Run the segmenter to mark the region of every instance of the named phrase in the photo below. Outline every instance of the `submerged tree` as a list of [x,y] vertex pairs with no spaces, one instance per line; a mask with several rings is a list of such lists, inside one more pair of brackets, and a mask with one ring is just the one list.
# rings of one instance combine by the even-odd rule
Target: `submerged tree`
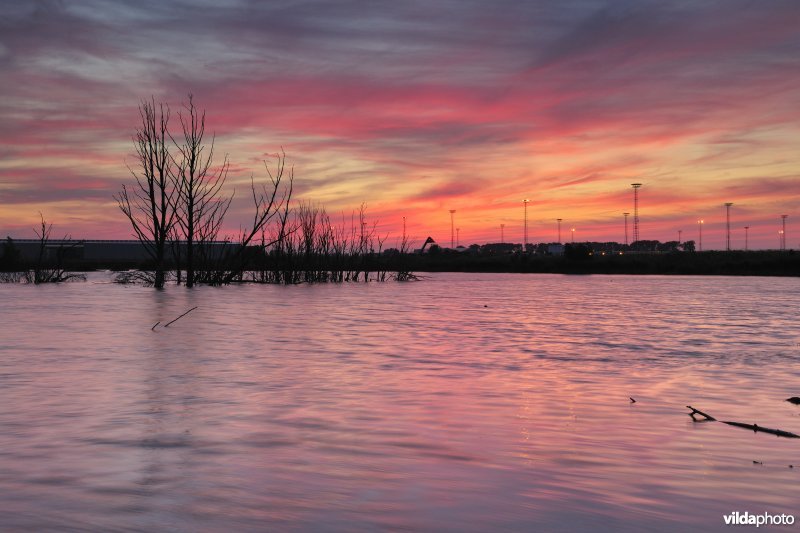
[[[215,141],[213,134],[207,143],[205,112],[198,109],[191,94],[183,109],[179,112],[180,132],[170,131],[170,110],[166,104],[156,105],[153,99],[140,105],[141,126],[134,138],[138,161],[136,170],[130,169],[137,183],[131,188],[124,186],[116,198],[121,209],[132,225],[134,234],[147,251],[155,266],[153,285],[163,287],[168,267],[167,258],[176,265],[178,284],[182,279],[182,271],[185,267],[185,285],[190,287],[198,283],[222,284],[241,279],[257,237],[265,235],[268,227],[277,226],[276,240],[285,237],[293,179],[292,170],[286,168],[286,158],[283,152],[277,155],[277,168],[273,171],[265,161],[268,179],[260,183],[251,177],[251,190],[254,212],[251,226],[240,230],[239,238],[219,240],[221,228],[233,198],[223,192],[229,168],[227,155],[219,165],[215,164]],[[274,245],[274,241],[262,242],[261,249]]]
[[58,245],[51,245],[50,238],[52,230],[52,224],[47,222],[40,212],[40,225],[38,229],[33,228],[39,242],[37,256],[31,268],[24,272],[23,278],[26,282],[34,284],[53,283],[85,279],[83,275],[68,272],[64,265],[64,261],[72,249],[80,243],[72,241],[70,237],[66,235]]
[[165,280],[167,244],[176,221],[176,200],[178,196],[175,177],[175,160],[170,150],[171,142],[169,131],[170,108],[162,103],[157,106],[153,99],[140,103],[139,109],[141,124],[133,139],[138,161],[136,170],[129,168],[136,182],[130,189],[123,184],[121,192],[115,197],[121,210],[130,221],[134,234],[153,261],[154,267],[153,285],[157,288],[163,288]]
[[[130,221],[136,236],[148,252],[155,265],[154,286],[163,287],[169,267],[175,264],[177,281],[191,287],[197,284],[220,285],[243,281],[272,283],[329,282],[385,280],[390,277],[386,259],[397,256],[383,253],[387,236],[377,235],[377,221],[368,222],[365,205],[351,215],[348,227],[343,215],[342,225],[334,224],[323,208],[302,202],[295,212],[290,209],[294,175],[283,150],[274,155],[275,162],[264,161],[266,174],[262,180],[251,176],[252,219],[248,225],[240,226],[238,234],[220,240],[224,221],[235,196],[224,191],[230,166],[227,155],[215,164],[215,136],[206,137],[206,113],[196,105],[190,93],[188,101],[178,113],[180,126],[174,130],[170,129],[168,105],[143,102],[139,108],[142,123],[134,138],[139,166],[131,172],[136,180],[136,187],[124,188],[116,198],[120,208]],[[414,279],[405,267],[398,270],[395,279]],[[404,232],[401,255],[408,251],[408,242]]]
[[205,112],[197,109],[190,93],[187,103],[184,107],[185,113],[179,113],[182,135],[181,141],[175,141],[180,158],[177,168],[177,177],[176,181],[178,192],[176,207],[177,220],[185,245],[186,286],[191,287],[196,283],[197,258],[200,254],[201,264],[206,263],[210,258],[206,254],[217,253],[211,250],[209,244],[215,241],[222,223],[233,197],[223,198],[220,194],[227,177],[229,163],[226,155],[218,168],[213,168],[215,141],[213,135],[209,146],[204,145],[205,129]]

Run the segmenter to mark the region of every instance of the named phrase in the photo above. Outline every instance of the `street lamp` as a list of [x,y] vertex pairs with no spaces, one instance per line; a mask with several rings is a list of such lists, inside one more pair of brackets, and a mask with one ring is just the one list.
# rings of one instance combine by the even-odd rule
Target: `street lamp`
[[575,234],[575,230],[577,230],[573,227],[572,229],[571,227],[571,241],[574,245]]
[[780,245],[781,249],[782,250],[786,250],[786,220],[788,216],[788,215],[784,214],[782,216],[781,214],[782,224],[782,228],[780,233],[781,237]]
[[451,221],[451,249],[455,248],[454,243],[454,214],[457,210],[452,209],[450,210],[449,210]]
[[528,233],[528,225],[527,210],[527,206],[530,200],[528,199],[523,199],[524,209],[524,234],[523,253],[527,251]]
[[730,207],[734,204],[731,202],[727,202],[724,204],[726,208],[726,251],[730,251],[731,247],[730,242]]
[[702,242],[702,227],[703,229],[704,220],[700,219],[699,221],[698,219],[699,237],[699,251],[703,251]]

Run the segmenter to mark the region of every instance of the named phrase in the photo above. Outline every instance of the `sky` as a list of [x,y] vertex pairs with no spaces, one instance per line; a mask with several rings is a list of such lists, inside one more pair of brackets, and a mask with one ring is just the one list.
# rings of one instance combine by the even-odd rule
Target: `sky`
[[731,202],[731,247],[744,247],[744,226],[749,226],[749,248],[778,248],[781,214],[787,214],[787,247],[800,248],[800,3],[795,0],[707,0],[413,1],[89,0],[0,2],[0,235],[30,237],[41,211],[56,233],[81,238],[130,238],[130,228],[112,197],[131,177],[128,167],[136,165],[131,138],[137,126],[139,102],[152,97],[178,111],[190,91],[215,135],[217,154],[228,154],[232,165],[226,188],[237,196],[226,225],[233,234],[248,218],[247,182],[266,176],[263,164],[283,148],[295,172],[295,200],[318,202],[332,214],[349,213],[363,203],[380,231],[398,239],[405,216],[409,236],[450,244],[450,209],[462,244],[498,242],[502,223],[506,241],[523,242],[523,199],[527,198],[530,242],[555,242],[559,217],[564,241],[575,227],[575,241],[624,241],[624,212],[633,212],[632,182],[640,182],[640,238],[698,240],[700,218],[705,249],[725,247],[725,202]]

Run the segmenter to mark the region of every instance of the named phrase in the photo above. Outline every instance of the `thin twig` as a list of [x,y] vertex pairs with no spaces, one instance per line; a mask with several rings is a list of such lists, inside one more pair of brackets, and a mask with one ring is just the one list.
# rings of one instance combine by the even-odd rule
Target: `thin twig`
[[160,323],[160,321],[157,322],[152,326],[151,331],[153,331]]
[[192,311],[198,308],[198,306],[195,306],[179,316],[175,319],[171,321],[164,325],[164,327],[168,327],[171,324],[175,322]]

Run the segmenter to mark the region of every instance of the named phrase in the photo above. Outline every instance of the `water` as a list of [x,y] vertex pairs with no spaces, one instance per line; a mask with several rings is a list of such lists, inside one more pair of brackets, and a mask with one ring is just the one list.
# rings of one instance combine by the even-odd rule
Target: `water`
[[[0,286],[0,529],[157,530],[186,531],[255,530],[620,531],[725,530],[723,515],[735,511],[800,514],[800,442],[711,422],[693,424],[684,406],[692,405],[719,418],[800,432],[800,408],[782,400],[800,394],[800,334],[796,312],[800,279],[760,278],[435,274],[423,282],[372,284],[151,289],[105,283],[106,275],[93,275],[89,282],[52,286]],[[166,328],[152,324],[168,322],[195,305],[197,309]]]

